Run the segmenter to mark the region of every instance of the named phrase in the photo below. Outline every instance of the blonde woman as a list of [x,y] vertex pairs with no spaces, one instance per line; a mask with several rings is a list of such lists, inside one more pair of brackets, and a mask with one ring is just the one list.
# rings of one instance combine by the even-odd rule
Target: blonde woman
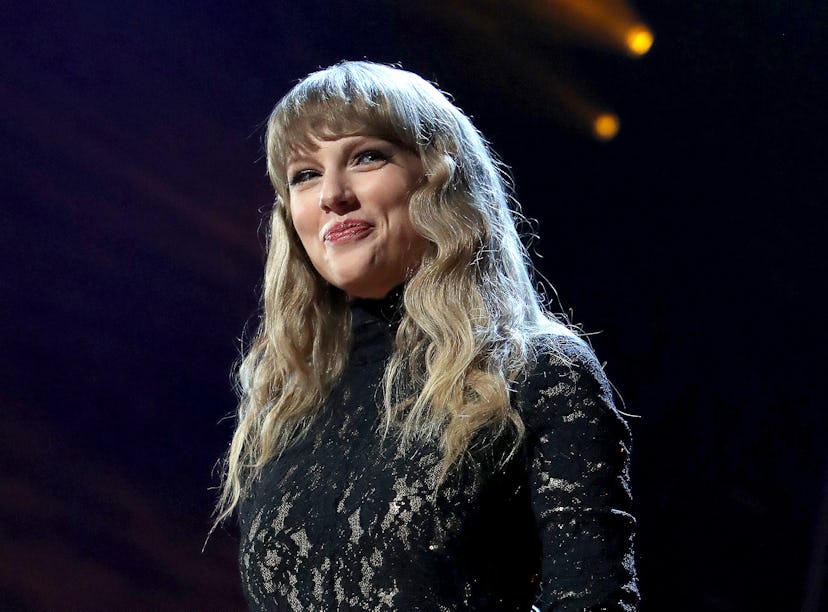
[[240,559],[243,586],[251,610],[530,610],[635,609],[638,597],[632,550],[633,527],[628,484],[629,430],[615,408],[603,371],[585,342],[545,310],[530,280],[529,263],[517,233],[504,174],[477,129],[437,88],[410,72],[367,62],[345,62],[307,76],[280,101],[270,117],[266,139],[268,171],[278,197],[272,214],[261,323],[238,370],[240,398],[237,427],[226,460],[219,521],[237,511],[241,530]]

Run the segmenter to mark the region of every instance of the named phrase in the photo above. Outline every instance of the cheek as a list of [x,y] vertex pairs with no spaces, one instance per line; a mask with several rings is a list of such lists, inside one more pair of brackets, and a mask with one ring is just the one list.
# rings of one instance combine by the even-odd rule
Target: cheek
[[410,243],[416,239],[418,235],[410,219],[408,208],[407,207],[398,211],[397,215],[397,221],[398,233],[400,236],[406,243]]
[[407,191],[403,196],[399,197],[395,203],[393,209],[389,211],[389,217],[393,217],[400,233],[408,238],[418,236],[410,217],[410,196]]
[[421,260],[425,250],[426,240],[418,233],[410,219],[409,209],[407,205],[394,210],[392,216],[395,229],[389,248],[390,252],[394,253],[394,258],[407,268]]
[[290,209],[290,214],[292,223],[302,243],[306,249],[313,244],[312,239],[316,234],[316,220],[307,206],[303,206],[300,202],[294,202]]

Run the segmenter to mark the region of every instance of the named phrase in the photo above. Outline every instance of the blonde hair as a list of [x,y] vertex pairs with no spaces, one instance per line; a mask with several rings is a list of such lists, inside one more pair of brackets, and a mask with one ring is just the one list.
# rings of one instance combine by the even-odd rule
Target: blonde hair
[[217,523],[229,515],[262,467],[305,433],[346,364],[350,340],[350,313],[344,293],[326,283],[313,268],[292,225],[286,171],[287,155],[310,145],[310,135],[368,134],[393,141],[419,154],[427,179],[410,195],[409,210],[413,226],[430,243],[421,265],[404,286],[402,318],[382,383],[385,433],[394,432],[403,448],[425,440],[437,440],[443,454],[442,477],[469,452],[472,439],[490,441],[510,429],[512,453],[523,437],[523,422],[509,402],[513,384],[534,360],[539,336],[576,335],[544,309],[528,273],[530,262],[518,236],[507,174],[469,119],[430,83],[409,71],[367,62],[343,62],[305,77],[278,103],[269,118],[266,140],[268,173],[278,196],[272,213],[262,301],[264,314],[258,329],[238,368],[237,385],[240,397],[237,426],[224,465],[223,487],[217,510]]

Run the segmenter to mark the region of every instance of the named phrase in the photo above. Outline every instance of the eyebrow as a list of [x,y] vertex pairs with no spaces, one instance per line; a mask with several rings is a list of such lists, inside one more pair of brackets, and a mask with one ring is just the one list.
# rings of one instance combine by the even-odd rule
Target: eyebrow
[[285,163],[285,170],[287,171],[290,166],[294,164],[312,161],[309,155],[305,154],[296,156],[292,155],[286,158]]
[[[350,144],[351,149],[359,146],[360,141],[381,141],[398,147],[405,148],[400,144],[395,141],[379,136],[368,134],[358,134],[348,134],[326,137],[316,137],[318,140],[325,141],[339,140],[344,138],[355,139],[355,142]],[[318,145],[315,149],[311,150],[307,146],[303,146],[298,149],[304,149],[304,152],[290,153],[286,156],[285,163],[286,172],[290,165],[300,163],[313,161],[312,154],[319,149]]]
[[298,147],[292,147],[285,157],[285,167],[287,168],[290,164],[310,160],[311,156],[319,147],[312,149],[310,147],[302,145]]

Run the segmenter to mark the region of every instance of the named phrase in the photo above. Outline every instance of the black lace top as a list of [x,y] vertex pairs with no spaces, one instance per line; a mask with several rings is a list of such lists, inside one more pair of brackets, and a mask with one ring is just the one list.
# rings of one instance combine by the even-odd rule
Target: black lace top
[[549,350],[515,395],[515,406],[522,415],[527,432],[519,451],[505,466],[498,460],[497,446],[473,454],[473,462],[435,490],[434,483],[440,456],[435,444],[404,454],[378,431],[381,375],[393,344],[394,318],[386,302],[357,301],[352,305],[354,344],[349,364],[310,434],[268,465],[240,505],[240,567],[245,595],[252,610],[530,610],[534,604],[544,610],[634,610],[638,599],[632,548],[633,528],[628,483],[629,429],[614,408],[604,373],[590,351],[572,340],[561,340],[557,357]]

